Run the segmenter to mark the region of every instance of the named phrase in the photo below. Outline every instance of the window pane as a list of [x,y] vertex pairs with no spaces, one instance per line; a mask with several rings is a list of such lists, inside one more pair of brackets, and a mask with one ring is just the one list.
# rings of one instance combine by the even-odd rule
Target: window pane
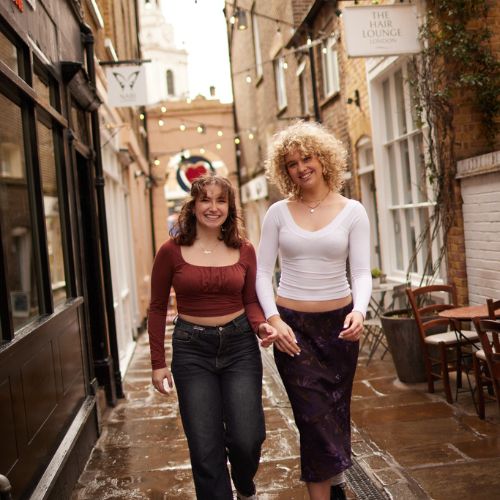
[[[432,255],[431,238],[431,230],[429,216],[429,212],[428,208],[423,208],[419,210],[419,214],[420,232],[419,238],[422,238],[423,240],[422,250],[420,251],[422,258],[422,263],[420,271],[421,274],[432,274],[432,263],[434,259]],[[430,257],[428,262],[426,263],[428,257]],[[422,268],[425,266],[425,269]]]
[[[408,263],[415,252],[416,246],[416,235],[414,219],[414,214],[413,210],[405,210],[406,228],[406,232],[407,246],[409,254],[408,257]],[[417,264],[415,259],[412,263],[410,271],[415,273],[417,270]]]
[[400,215],[398,210],[392,211],[394,234],[394,249],[396,260],[396,266],[397,270],[404,271],[403,264],[403,254],[402,235],[401,230]]
[[394,146],[392,145],[387,147],[387,152],[389,164],[389,174],[391,186],[391,200],[393,205],[398,205],[399,203],[398,183],[397,176],[397,167],[395,163],[394,152]]
[[7,266],[6,279],[11,301],[14,329],[21,327],[39,314],[38,301],[38,285],[36,280],[33,249],[33,237],[25,161],[21,111],[19,107],[0,94],[0,107],[3,119],[9,126],[0,127],[0,218],[2,226],[2,242]]
[[6,64],[10,69],[16,73],[18,73],[18,62],[17,49],[15,45],[6,38],[4,34],[0,32],[0,60]]
[[404,202],[407,204],[412,202],[412,187],[410,166],[409,159],[408,146],[408,142],[405,140],[399,143],[400,151],[401,167],[403,183],[403,192]]
[[386,140],[391,140],[393,137],[392,111],[391,107],[390,90],[390,83],[388,79],[383,82],[383,88],[384,110],[384,115],[386,126]]
[[428,201],[427,190],[427,181],[425,173],[425,162],[423,144],[423,136],[421,133],[413,138],[413,149],[415,166],[416,176],[417,176],[416,181],[418,188],[418,202],[423,202]]
[[33,85],[34,89],[37,93],[39,98],[45,103],[49,105],[50,103],[50,89],[49,85],[44,82],[35,72],[33,75]]
[[256,14],[252,12],[252,23],[253,39],[254,47],[255,61],[256,71],[257,77],[260,77],[263,73],[262,58],[260,44],[260,39],[258,23],[258,19]]
[[398,70],[395,75],[395,80],[396,102],[397,110],[396,108],[398,123],[398,131],[399,135],[406,134],[407,130],[406,115],[406,110],[404,93],[403,86],[403,81],[402,70]]
[[46,227],[49,262],[50,266],[51,282],[54,304],[58,304],[66,299],[66,287],[60,216],[60,208],[57,190],[57,182],[56,161],[54,149],[54,142],[52,130],[40,122],[37,122],[37,127],[39,146],[39,152]]

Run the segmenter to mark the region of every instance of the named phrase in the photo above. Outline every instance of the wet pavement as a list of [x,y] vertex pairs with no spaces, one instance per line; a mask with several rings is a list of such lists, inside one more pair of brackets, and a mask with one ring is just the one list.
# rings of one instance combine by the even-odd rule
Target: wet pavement
[[[348,473],[348,499],[373,499],[377,498],[450,500],[459,497],[470,499],[500,499],[500,416],[494,402],[486,404],[487,420],[481,421],[476,415],[470,393],[460,393],[458,403],[448,405],[438,385],[435,394],[427,394],[425,384],[405,385],[398,381],[389,353],[382,361],[378,352],[367,368],[365,354],[361,353],[355,382],[352,406],[354,467]],[[73,492],[72,500],[89,499],[170,499],[191,500],[195,498],[187,448],[178,411],[175,392],[167,398],[153,390],[150,380],[149,348],[146,334],[138,339],[136,350],[124,380],[125,398],[105,416],[101,435]],[[300,481],[298,439],[290,407],[274,365],[271,350],[263,351],[264,369],[263,399],[267,431],[261,463],[256,480],[260,500],[304,500],[308,498],[305,487]]]

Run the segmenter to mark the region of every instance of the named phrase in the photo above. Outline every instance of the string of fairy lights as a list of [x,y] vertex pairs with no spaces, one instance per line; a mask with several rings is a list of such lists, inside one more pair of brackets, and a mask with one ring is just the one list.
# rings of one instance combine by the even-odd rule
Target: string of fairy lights
[[[288,69],[287,57],[306,51],[313,47],[320,45],[333,36],[338,38],[338,32],[328,34],[322,31],[317,31],[317,37],[313,39],[308,31],[298,28],[291,22],[260,12],[226,1],[224,11],[227,23],[234,26],[239,31],[245,31],[249,26],[247,20],[247,13],[253,19],[260,18],[276,23],[276,32],[280,35],[282,28],[289,28],[292,34],[301,33],[305,43],[299,46],[295,46],[287,49],[282,48],[279,52],[277,57],[263,60],[239,70],[230,72],[233,77],[242,75],[248,85],[253,82],[252,74],[257,74],[258,66],[262,67],[268,64],[274,64],[278,57],[281,61],[281,66],[284,70]],[[210,136],[211,131],[215,130],[216,138],[207,138],[198,145],[191,146],[191,150],[196,150],[203,155],[209,147],[215,145],[215,149],[219,151],[223,149],[222,142],[231,139],[237,147],[245,138],[252,142],[255,138],[257,127],[244,128],[232,133],[226,133],[224,129],[232,129],[232,127],[216,124],[202,122],[185,118],[175,127],[164,128],[167,124],[167,117],[160,116],[157,120],[157,125],[164,133],[175,132],[191,132],[195,130],[198,134]],[[183,154],[185,150],[161,151],[161,155]],[[156,156],[152,162],[157,166],[162,163]],[[161,106],[160,110],[162,114],[167,113],[167,106]],[[322,52],[327,53],[327,46],[322,46]],[[139,119],[144,120],[146,116],[142,112]],[[193,100],[188,98],[185,103],[190,104]],[[232,8],[232,12],[228,12],[228,8]],[[335,12],[339,17],[341,13]],[[240,153],[237,148],[236,154]]]

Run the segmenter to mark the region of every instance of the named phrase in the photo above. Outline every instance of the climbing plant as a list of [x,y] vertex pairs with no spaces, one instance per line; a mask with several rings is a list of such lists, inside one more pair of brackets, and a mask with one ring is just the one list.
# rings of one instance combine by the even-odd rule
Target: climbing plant
[[[407,279],[420,252],[425,252],[425,271],[422,281],[430,282],[436,277],[446,254],[448,238],[455,219],[454,215],[459,203],[459,192],[455,178],[456,172],[454,119],[456,114],[456,103],[459,97],[465,97],[476,106],[488,145],[492,146],[497,135],[500,110],[500,86],[499,63],[495,58],[490,44],[491,34],[486,21],[489,5],[489,0],[427,0],[428,9],[425,20],[420,29],[420,37],[423,49],[421,53],[410,61],[410,86],[420,126],[427,125],[427,146],[424,159],[426,180],[433,186],[436,204],[426,227],[418,237],[415,250],[408,266]],[[439,256],[433,256],[431,242],[439,240]]]

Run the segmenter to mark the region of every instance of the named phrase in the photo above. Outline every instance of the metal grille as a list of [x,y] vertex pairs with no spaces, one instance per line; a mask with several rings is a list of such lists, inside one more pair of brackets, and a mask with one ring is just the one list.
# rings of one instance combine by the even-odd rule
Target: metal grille
[[347,481],[350,489],[356,496],[356,500],[386,500],[390,497],[376,487],[374,483],[361,467],[354,457],[352,459],[352,466],[346,471]]

